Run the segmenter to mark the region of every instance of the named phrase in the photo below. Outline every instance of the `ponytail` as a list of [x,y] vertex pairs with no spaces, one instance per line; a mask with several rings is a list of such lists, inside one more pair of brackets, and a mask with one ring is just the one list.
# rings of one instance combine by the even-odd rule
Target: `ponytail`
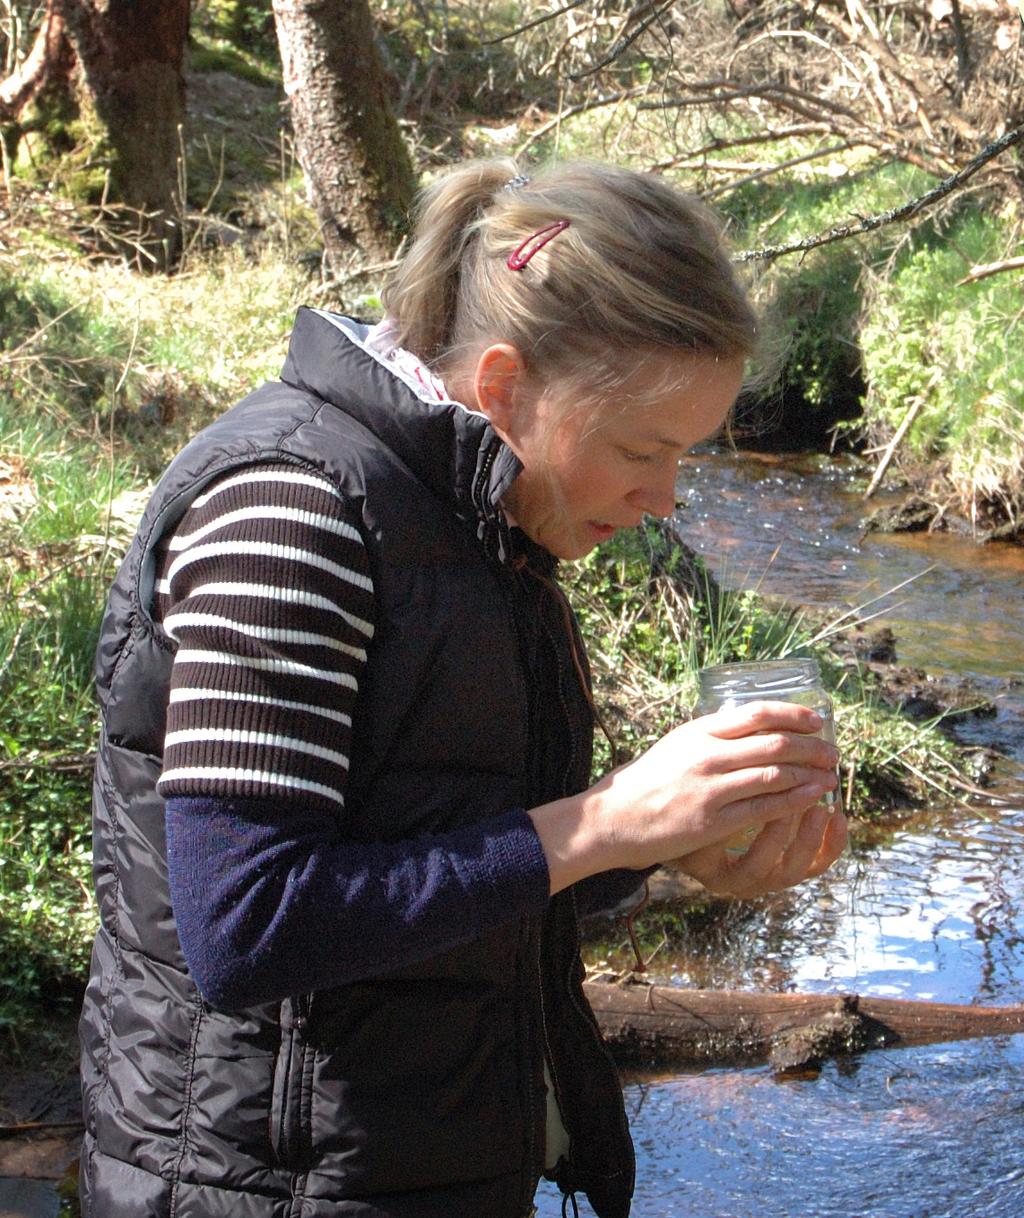
[[397,325],[397,344],[415,353],[428,364],[436,365],[453,346],[461,278],[479,222],[493,199],[517,172],[514,161],[473,161],[445,175],[424,192],[415,215],[413,243],[381,296],[386,311]]

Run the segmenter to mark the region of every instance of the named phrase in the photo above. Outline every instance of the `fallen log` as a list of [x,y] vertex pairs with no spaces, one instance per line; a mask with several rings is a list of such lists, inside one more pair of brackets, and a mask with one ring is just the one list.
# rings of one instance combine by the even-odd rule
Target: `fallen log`
[[606,980],[589,980],[584,987],[608,1046],[619,1065],[649,1068],[770,1061],[777,1071],[788,1072],[817,1068],[825,1058],[885,1047],[898,1047],[1024,1032],[1024,1006],[988,1007],[843,994],[812,994],[693,990],[635,982],[624,984]]

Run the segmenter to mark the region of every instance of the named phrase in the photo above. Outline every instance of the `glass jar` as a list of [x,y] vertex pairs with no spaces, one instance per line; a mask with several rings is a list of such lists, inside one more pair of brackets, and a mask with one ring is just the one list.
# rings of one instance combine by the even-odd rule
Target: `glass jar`
[[[822,728],[817,734],[831,743],[836,743],[832,701],[822,683],[819,665],[813,658],[787,658],[789,659],[742,662],[713,666],[703,669],[699,675],[699,694],[694,713],[704,714],[756,700],[769,700],[799,703],[814,710],[822,719]],[[730,838],[725,847],[730,854],[744,854],[759,831],[753,827]],[[824,795],[821,801],[834,810],[838,810],[841,802],[837,789]]]

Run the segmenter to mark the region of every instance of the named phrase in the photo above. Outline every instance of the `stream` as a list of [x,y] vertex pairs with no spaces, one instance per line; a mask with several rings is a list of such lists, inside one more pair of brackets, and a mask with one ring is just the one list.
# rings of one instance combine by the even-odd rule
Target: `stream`
[[[858,606],[895,632],[898,662],[931,672],[967,676],[996,704],[997,714],[961,728],[963,741],[1000,750],[994,789],[1005,801],[998,809],[934,806],[877,844],[861,845],[818,880],[745,907],[737,918],[694,929],[660,953],[650,967],[660,982],[695,987],[837,992],[994,1005],[1024,1003],[1024,548],[941,534],[864,534],[866,469],[855,457],[754,455],[711,450],[687,459],[678,485],[685,504],[673,522],[684,541],[700,553],[721,583],[839,612]],[[867,1053],[827,1064],[817,1077],[777,1082],[768,1065],[626,1079],[626,1097],[639,1162],[633,1218],[1019,1218],[1024,1209],[1024,1035]],[[543,1184],[537,1199],[539,1218],[556,1218],[562,1212],[556,1190]]]

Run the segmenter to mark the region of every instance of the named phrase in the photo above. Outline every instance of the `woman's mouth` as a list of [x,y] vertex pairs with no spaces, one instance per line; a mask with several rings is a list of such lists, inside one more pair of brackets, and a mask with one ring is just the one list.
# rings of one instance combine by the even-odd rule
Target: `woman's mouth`
[[617,530],[617,526],[609,524],[592,521],[588,521],[587,525],[599,541],[608,540]]

